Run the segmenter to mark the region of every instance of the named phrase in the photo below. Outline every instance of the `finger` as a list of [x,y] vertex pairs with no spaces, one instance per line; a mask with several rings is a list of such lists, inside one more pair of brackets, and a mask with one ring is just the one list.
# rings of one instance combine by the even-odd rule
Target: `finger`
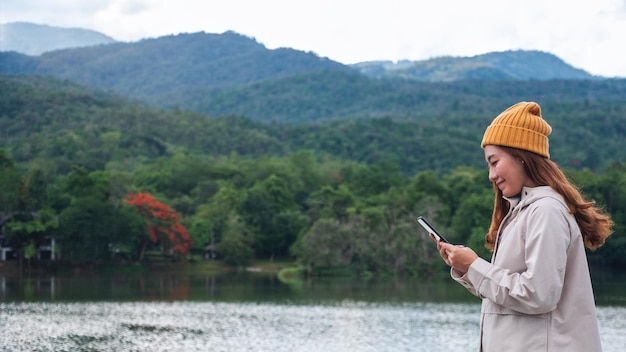
[[448,243],[442,242],[440,241],[439,243],[442,248],[449,250],[455,246]]
[[443,261],[447,261],[448,257],[447,259],[447,254],[443,248],[439,249],[439,251],[440,256],[445,260]]

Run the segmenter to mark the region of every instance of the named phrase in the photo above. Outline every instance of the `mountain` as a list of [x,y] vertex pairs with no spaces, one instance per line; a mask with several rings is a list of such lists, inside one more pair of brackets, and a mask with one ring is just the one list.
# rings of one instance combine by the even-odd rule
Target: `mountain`
[[561,99],[573,102],[583,99],[613,99],[622,93],[623,82],[593,85],[589,81],[608,81],[587,74],[568,65],[554,55],[536,51],[513,51],[487,54],[469,58],[440,58],[422,62],[372,63],[349,66],[309,53],[288,48],[268,49],[253,38],[229,31],[221,34],[199,32],[165,36],[128,43],[119,42],[105,45],[58,50],[37,56],[28,56],[13,52],[0,52],[0,73],[10,75],[44,75],[67,79],[88,87],[108,90],[124,97],[140,101],[153,107],[194,111],[213,116],[240,115],[256,121],[296,122],[319,121],[336,118],[389,117],[401,118],[438,117],[453,105],[458,109],[476,109],[478,105],[486,112],[504,108],[509,103],[521,100],[550,101]]
[[97,45],[115,43],[114,39],[98,32],[90,30],[77,28],[63,28],[24,22],[11,22],[13,23],[0,24],[0,51],[13,51],[28,55],[35,56],[50,51],[68,48],[85,47]]
[[189,103],[188,96],[209,94],[218,89],[230,88],[253,83],[270,78],[275,79],[301,73],[321,70],[352,71],[349,67],[311,53],[285,48],[270,50],[252,38],[230,31],[222,34],[208,34],[204,32],[166,36],[154,39],[147,39],[132,43],[119,43],[85,48],[60,50],[43,54],[35,58],[19,58],[9,53],[0,54],[0,72],[9,74],[22,73],[49,75],[69,79],[80,84],[112,90],[120,94],[165,107],[184,106]]
[[[30,66],[32,73],[54,75],[75,80],[80,83],[113,89],[124,94],[132,93],[145,98],[169,89],[173,84],[174,91],[202,89],[233,85],[246,84],[268,78],[277,78],[318,68],[337,70],[345,70],[348,66],[326,59],[320,59],[317,55],[287,48],[269,50],[252,38],[229,31],[222,34],[197,33],[173,35],[136,42],[77,49],[43,55],[39,60],[37,67]],[[527,51],[517,50],[488,53],[471,57],[442,57],[418,61],[372,61],[349,65],[353,69],[369,77],[378,78],[396,78],[432,82],[446,82],[468,80],[523,80],[588,79],[597,78],[582,70],[571,66],[553,54],[533,50]],[[113,39],[96,32],[80,29],[68,29],[20,22],[2,25],[2,51],[12,50],[32,55],[35,51],[28,47],[40,47],[45,44],[53,48],[37,50],[37,54],[54,49],[115,43]],[[162,101],[161,97],[151,97],[155,101]]]
[[442,57],[419,61],[410,61],[406,60],[395,63],[391,61],[378,61],[364,62],[351,65],[367,76],[378,78],[399,78],[422,81],[438,82],[446,81],[481,80],[541,80],[564,79],[593,79],[592,75],[583,70],[572,67],[556,56],[546,52],[530,50],[530,51],[517,50],[513,51],[495,52],[469,57]]

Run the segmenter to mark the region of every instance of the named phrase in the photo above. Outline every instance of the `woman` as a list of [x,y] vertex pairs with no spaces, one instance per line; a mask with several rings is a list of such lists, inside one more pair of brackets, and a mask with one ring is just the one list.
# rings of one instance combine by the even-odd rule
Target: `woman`
[[549,159],[548,136],[551,132],[549,124],[542,119],[540,106],[533,102],[522,102],[512,106],[497,116],[486,130],[481,143],[489,169],[489,178],[494,186],[495,204],[490,228],[486,236],[487,247],[493,250],[491,262],[480,259],[471,248],[439,242],[438,247],[441,256],[451,268],[451,276],[475,295],[482,298],[480,326],[480,351],[600,351],[601,347],[592,288],[584,246],[593,249],[600,247],[612,232],[612,220],[591,202],[585,201],[576,187],[569,182],[557,165]]

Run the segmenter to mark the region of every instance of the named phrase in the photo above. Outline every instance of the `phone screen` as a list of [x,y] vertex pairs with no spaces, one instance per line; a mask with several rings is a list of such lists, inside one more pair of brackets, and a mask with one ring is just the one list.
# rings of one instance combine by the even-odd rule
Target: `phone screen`
[[437,240],[442,242],[449,243],[449,241],[442,236],[426,219],[421,216],[417,218],[417,222],[430,234],[432,234],[435,238]]

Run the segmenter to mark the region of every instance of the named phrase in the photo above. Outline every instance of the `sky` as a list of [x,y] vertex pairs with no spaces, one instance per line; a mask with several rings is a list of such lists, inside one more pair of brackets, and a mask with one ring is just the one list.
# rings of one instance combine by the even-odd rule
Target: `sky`
[[346,64],[377,60],[422,60],[443,56],[472,56],[496,51],[517,50],[540,50],[556,55],[567,63],[595,75],[626,78],[626,0],[347,0],[44,0],[0,0],[0,23],[23,21],[60,27],[92,29],[121,41],[133,41],[173,34],[198,32],[221,33],[231,30],[253,38],[270,49],[288,47],[309,52]]

